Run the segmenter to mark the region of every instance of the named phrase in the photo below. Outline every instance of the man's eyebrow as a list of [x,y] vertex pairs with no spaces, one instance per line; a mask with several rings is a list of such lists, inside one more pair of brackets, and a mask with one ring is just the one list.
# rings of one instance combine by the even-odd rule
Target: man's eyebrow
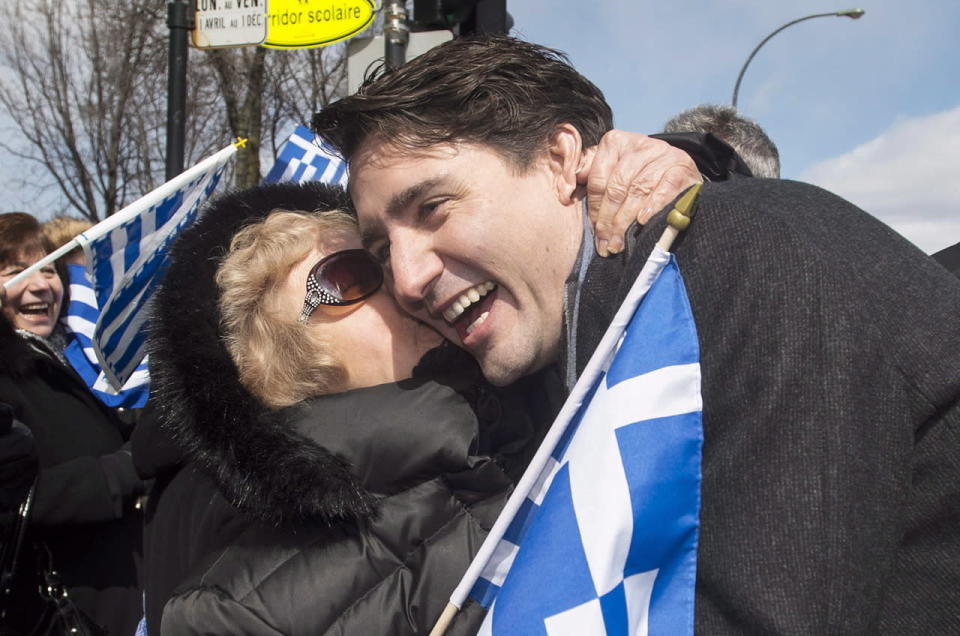
[[390,200],[385,209],[385,215],[388,217],[397,217],[409,206],[411,202],[421,197],[425,192],[439,184],[445,179],[445,175],[424,180],[415,184],[396,194]]

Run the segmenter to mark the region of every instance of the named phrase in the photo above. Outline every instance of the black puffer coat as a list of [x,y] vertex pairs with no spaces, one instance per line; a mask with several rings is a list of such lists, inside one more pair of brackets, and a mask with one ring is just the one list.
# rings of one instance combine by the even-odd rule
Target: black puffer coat
[[[227,548],[211,552],[166,604],[162,624],[163,634],[398,634],[429,632],[539,441],[541,427],[532,425],[525,412],[548,413],[555,409],[542,391],[526,394],[529,386],[541,386],[539,377],[506,393],[481,385],[478,371],[464,356],[438,349],[422,361],[415,379],[317,398],[277,412],[266,411],[238,382],[237,373],[219,337],[214,271],[232,236],[241,226],[263,217],[273,208],[306,209],[335,207],[337,192],[314,184],[275,186],[263,200],[250,196],[221,199],[176,243],[166,281],[157,298],[150,371],[163,423],[186,450],[193,463],[212,477],[223,495],[252,522]],[[472,633],[482,619],[478,608],[467,606],[450,633]]]
[[[281,528],[257,525],[246,532],[194,578],[186,582],[165,606],[163,634],[403,634],[428,632],[505,501],[512,483],[503,470],[488,458],[476,454],[478,425],[468,404],[454,389],[431,380],[413,380],[322,397],[281,413],[288,427],[355,467],[351,474],[377,514],[354,511],[354,518],[328,524],[320,520]],[[333,479],[346,480],[349,475],[333,475]]]

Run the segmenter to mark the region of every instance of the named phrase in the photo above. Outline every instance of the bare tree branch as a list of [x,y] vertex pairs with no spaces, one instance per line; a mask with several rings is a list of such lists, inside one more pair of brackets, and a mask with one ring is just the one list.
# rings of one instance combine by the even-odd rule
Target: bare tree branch
[[[164,179],[168,30],[162,3],[117,3],[112,0],[3,0],[0,7],[0,111],[8,116],[16,133],[0,142],[7,155],[41,168],[18,179],[40,192],[56,192],[64,207],[95,222],[159,185]],[[231,136],[248,138],[248,150],[240,154],[231,174],[235,185],[245,187],[259,183],[261,147],[269,149],[276,156],[279,137],[343,91],[345,84],[344,47],[278,52],[257,47],[209,51],[190,51],[185,159],[190,165],[224,145]]]

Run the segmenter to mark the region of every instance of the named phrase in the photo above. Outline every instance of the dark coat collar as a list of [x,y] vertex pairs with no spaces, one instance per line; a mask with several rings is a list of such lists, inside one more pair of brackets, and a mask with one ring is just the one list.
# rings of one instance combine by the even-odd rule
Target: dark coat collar
[[[379,495],[388,495],[428,479],[474,469],[492,460],[478,455],[479,431],[477,419],[464,396],[453,387],[434,379],[416,378],[312,399],[282,412],[292,428],[308,439],[347,462],[353,467],[353,473],[365,491]],[[505,488],[507,483],[503,477],[485,485],[479,479],[473,484],[476,490]],[[501,471],[485,471],[489,474],[502,475]]]
[[[608,258],[600,257],[591,248],[589,252],[591,260],[581,287],[581,295],[577,319],[577,336],[575,357],[577,378],[581,374],[626,295],[666,227],[667,211],[673,208],[671,203],[642,226],[634,222],[626,231],[624,251]],[[563,329],[561,365],[566,365],[568,344],[566,338],[567,330]],[[674,250],[682,245],[684,237],[682,232],[674,243]],[[568,371],[562,366],[563,378]]]

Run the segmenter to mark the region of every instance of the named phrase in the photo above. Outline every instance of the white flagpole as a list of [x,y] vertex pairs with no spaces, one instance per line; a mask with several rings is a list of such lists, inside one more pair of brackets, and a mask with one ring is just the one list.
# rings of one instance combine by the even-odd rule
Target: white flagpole
[[246,138],[237,141],[178,175],[86,231],[22,271],[4,284],[4,288],[9,288],[77,247],[96,239],[135,217],[150,207],[159,203],[214,166],[225,162],[241,148],[246,146]]
[[431,632],[429,636],[442,636],[463,604],[521,506],[539,479],[556,446],[589,392],[600,376],[640,301],[659,272],[668,261],[668,252],[674,240],[689,224],[701,184],[696,184],[687,190],[667,216],[668,225],[647,262],[638,276],[544,439],[470,565]]

